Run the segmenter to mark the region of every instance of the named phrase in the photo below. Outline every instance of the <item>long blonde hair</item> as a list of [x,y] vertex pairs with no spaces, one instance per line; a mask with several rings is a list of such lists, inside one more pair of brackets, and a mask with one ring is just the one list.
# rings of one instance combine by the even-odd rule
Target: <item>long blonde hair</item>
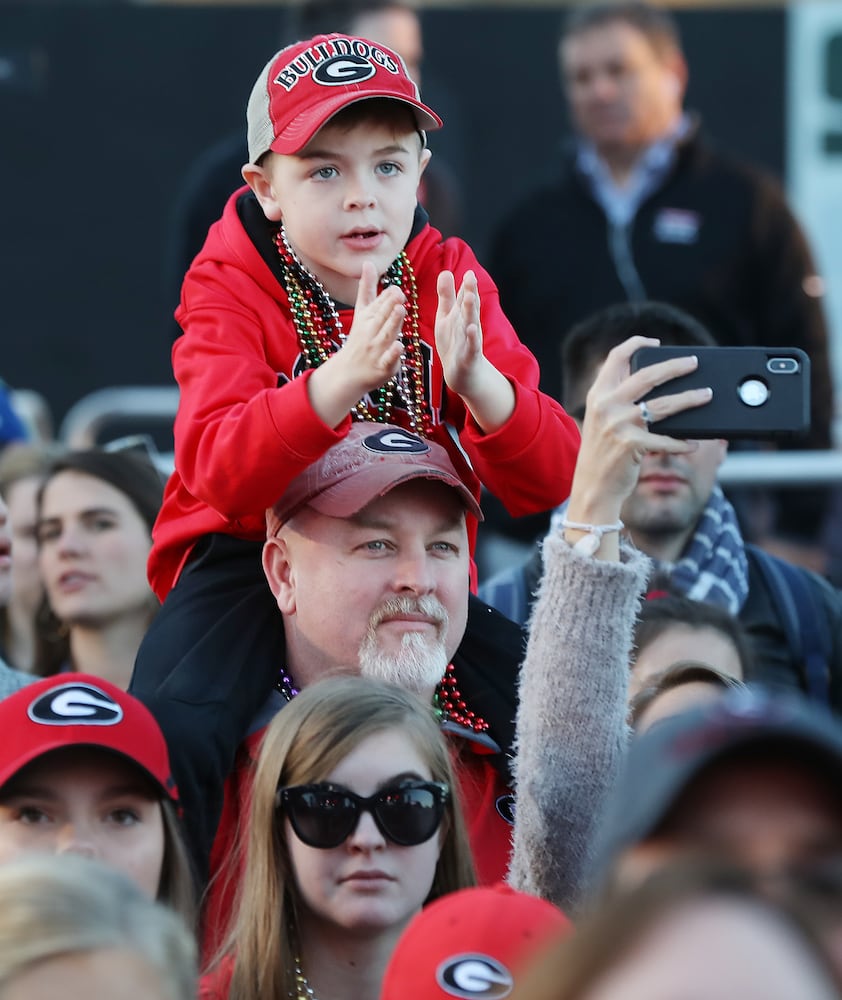
[[0,994],[20,975],[37,966],[62,956],[110,950],[133,953],[155,971],[172,1000],[191,1000],[196,996],[197,946],[191,931],[169,907],[148,898],[127,876],[98,861],[78,855],[32,854],[14,858],[0,866]]
[[399,728],[412,742],[428,766],[434,781],[446,782],[452,790],[439,860],[428,900],[475,883],[473,865],[447,745],[430,707],[414,694],[390,684],[354,676],[330,677],[309,686],[275,717],[265,734],[256,768],[247,836],[246,862],[232,926],[222,953],[233,957],[234,965],[229,1000],[270,1000],[294,994],[295,935],[297,894],[282,825],[276,813],[275,798],[278,787],[321,781],[365,739],[386,729]]

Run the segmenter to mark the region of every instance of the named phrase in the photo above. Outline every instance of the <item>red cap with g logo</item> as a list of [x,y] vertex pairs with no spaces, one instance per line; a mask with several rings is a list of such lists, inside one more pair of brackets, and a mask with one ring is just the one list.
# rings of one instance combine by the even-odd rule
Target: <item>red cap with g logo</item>
[[82,746],[103,748],[124,757],[138,766],[160,787],[164,795],[178,803],[178,792],[171,774],[168,751],[164,737],[154,717],[138,699],[100,677],[79,673],[55,675],[27,686],[0,701],[0,787],[4,785],[29,763],[54,750]]
[[268,150],[287,155],[299,152],[331,117],[348,105],[370,98],[388,98],[404,103],[413,111],[419,131],[441,128],[442,121],[431,109],[421,102],[418,90],[399,55],[381,44],[361,38],[336,34],[315,36],[282,49],[269,60],[254,85],[247,107],[247,136],[249,161],[254,164]]

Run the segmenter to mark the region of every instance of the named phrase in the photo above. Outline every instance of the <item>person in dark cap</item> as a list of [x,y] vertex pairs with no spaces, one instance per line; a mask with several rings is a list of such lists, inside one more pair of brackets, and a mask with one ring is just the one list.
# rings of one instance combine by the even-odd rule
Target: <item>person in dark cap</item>
[[608,803],[596,880],[606,889],[638,881],[668,862],[687,855],[714,852],[747,865],[764,879],[811,877],[825,867],[837,868],[842,860],[842,723],[827,709],[796,694],[773,693],[759,688],[731,690],[708,705],[660,721],[632,741],[624,770]]

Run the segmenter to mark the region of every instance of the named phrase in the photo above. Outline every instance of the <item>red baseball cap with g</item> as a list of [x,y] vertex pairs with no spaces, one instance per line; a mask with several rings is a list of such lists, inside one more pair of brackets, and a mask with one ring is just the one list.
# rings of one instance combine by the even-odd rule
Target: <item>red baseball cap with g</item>
[[473,887],[447,894],[426,906],[409,924],[400,937],[386,969],[380,1000],[501,1000],[512,992],[518,975],[539,952],[570,929],[572,925],[559,909],[544,899],[500,883],[490,886]]
[[434,130],[442,126],[442,120],[420,100],[419,92],[399,54],[378,43],[353,36],[330,34],[321,35],[290,45],[276,53],[265,66],[253,87],[247,108],[247,137],[249,161],[254,164],[268,150],[287,155],[299,152],[331,117],[350,104],[370,98],[389,98],[405,104],[413,111],[419,131]]
[[477,499],[480,489],[478,480],[466,462],[459,472],[444,447],[395,425],[382,425],[361,421],[352,424],[345,438],[339,441],[295,478],[275,505],[267,511],[267,529],[271,535],[306,505],[325,515],[338,518],[350,517],[372,501],[399,485],[420,478],[440,481],[456,490],[467,510],[479,520],[483,517]]
[[171,774],[168,752],[164,737],[154,717],[138,699],[100,677],[81,673],[57,674],[27,686],[0,701],[0,789],[28,764],[50,752],[70,747],[99,747],[119,755],[141,768],[160,788],[167,797],[178,803],[178,791]]

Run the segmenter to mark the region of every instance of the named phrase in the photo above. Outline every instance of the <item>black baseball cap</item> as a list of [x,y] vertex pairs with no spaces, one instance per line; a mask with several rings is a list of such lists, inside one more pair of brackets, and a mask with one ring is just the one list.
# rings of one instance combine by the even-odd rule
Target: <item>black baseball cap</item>
[[727,691],[715,701],[662,720],[632,739],[624,768],[610,798],[605,816],[602,848],[598,853],[602,871],[624,850],[656,832],[689,783],[717,762],[750,748],[790,752],[794,759],[814,760],[822,775],[842,793],[842,721],[828,708],[797,693],[748,686]]

